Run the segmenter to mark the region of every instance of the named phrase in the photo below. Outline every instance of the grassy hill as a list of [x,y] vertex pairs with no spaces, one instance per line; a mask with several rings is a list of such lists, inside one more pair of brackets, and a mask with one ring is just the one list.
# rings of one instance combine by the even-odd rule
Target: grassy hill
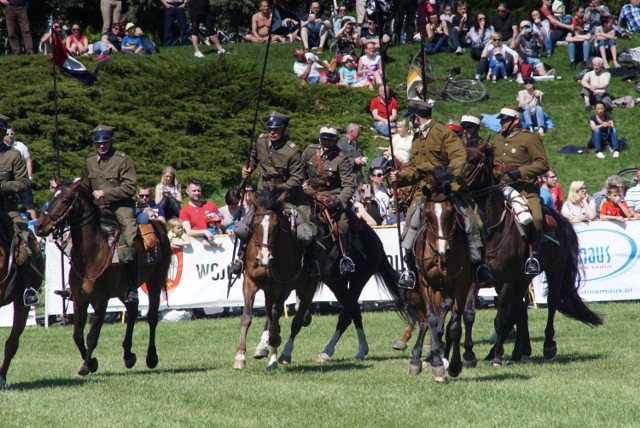
[[[118,126],[118,147],[135,157],[140,182],[157,183],[164,166],[172,165],[178,169],[180,180],[195,176],[206,183],[205,193],[220,202],[227,188],[238,184],[240,168],[247,155],[264,56],[265,46],[239,44],[227,46],[230,55],[216,55],[214,50],[205,49],[206,59],[195,59],[191,47],[164,48],[159,55],[141,57],[115,56],[101,68],[98,83],[87,89],[68,76],[58,74],[57,84],[62,175],[69,177],[82,175],[84,157],[92,151],[91,131],[99,122]],[[557,150],[568,144],[584,146],[590,137],[586,114],[579,96],[579,86],[573,78],[577,71],[569,70],[566,47],[559,47],[545,62],[561,79],[536,85],[545,93],[545,109],[556,125],[543,140],[564,189],[575,179],[586,180],[591,191],[598,190],[607,176],[623,168],[637,166],[640,149],[636,144],[640,135],[637,109],[616,109],[613,114],[620,135],[628,141],[630,147],[620,158],[599,160],[593,155],[558,155]],[[353,121],[363,124],[362,143],[371,159],[376,156],[368,106],[374,94],[368,90],[325,86],[300,86],[295,79],[291,45],[273,45],[271,49],[258,117],[257,133],[263,130],[264,118],[272,109],[291,114],[291,138],[303,147],[316,139],[318,124],[330,122],[342,127]],[[3,83],[0,100],[0,112],[11,117],[19,139],[28,145],[34,160],[34,187],[38,205],[47,197],[48,179],[57,169],[55,145],[55,112],[52,67],[46,56],[0,57],[0,73]],[[504,102],[513,102],[521,86],[513,82],[488,83],[489,97],[480,103],[465,105],[449,101],[437,101],[433,117],[441,121],[458,120],[464,112],[496,113]],[[404,111],[403,87],[410,58],[417,50],[418,46],[403,46],[390,49],[386,70],[389,81]],[[447,68],[458,65],[462,67],[462,77],[474,75],[476,64],[468,55],[439,54],[428,57],[436,72],[442,76]],[[632,85],[613,77],[611,91],[616,98],[626,95],[639,96]],[[619,49],[640,45],[640,35],[632,39],[619,41]],[[90,70],[96,66],[91,57],[81,59]],[[483,135],[488,136],[490,131],[483,129]]]

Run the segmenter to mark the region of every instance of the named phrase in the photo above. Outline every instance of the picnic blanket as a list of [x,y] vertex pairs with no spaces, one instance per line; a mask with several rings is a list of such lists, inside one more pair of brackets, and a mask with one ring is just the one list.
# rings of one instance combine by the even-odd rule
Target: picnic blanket
[[[488,128],[492,131],[497,132],[501,131],[500,121],[498,118],[499,113],[494,114],[490,114],[482,113],[483,116],[482,123]],[[550,129],[554,128],[554,124],[547,114],[545,112],[545,129]],[[523,128],[528,128],[531,124],[526,123],[524,120],[521,120],[521,124]]]

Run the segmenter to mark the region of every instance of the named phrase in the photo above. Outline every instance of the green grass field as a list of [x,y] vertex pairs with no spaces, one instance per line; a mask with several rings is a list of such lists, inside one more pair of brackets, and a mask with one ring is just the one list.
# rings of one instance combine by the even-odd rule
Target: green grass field
[[[416,377],[407,375],[409,353],[391,350],[404,325],[393,312],[368,312],[363,315],[371,354],[363,363],[351,359],[356,350],[355,332],[351,327],[338,346],[332,362],[320,366],[313,361],[333,332],[337,316],[315,316],[312,325],[299,335],[292,365],[267,373],[264,361],[249,360],[245,372],[230,369],[239,337],[239,317],[159,324],[158,340],[160,364],[154,371],[143,366],[148,328],[139,321],[134,343],[139,362],[131,371],[124,368],[120,354],[124,325],[105,325],[96,354],[100,364],[98,372],[83,380],[73,377],[82,362],[71,338],[72,327],[28,328],[23,335],[20,348],[9,373],[8,389],[2,392],[1,426],[90,426],[95,427],[126,426],[327,427],[522,426],[571,427],[600,426],[637,426],[640,415],[636,400],[640,375],[635,352],[640,345],[636,329],[640,314],[636,303],[591,305],[606,320],[603,327],[593,329],[561,316],[556,321],[558,356],[550,362],[542,358],[542,342],[547,309],[528,310],[534,355],[524,364],[493,369],[484,361],[444,384],[435,383],[429,370]],[[475,331],[477,355],[481,358],[488,352],[494,309],[479,310]],[[251,355],[258,340],[263,319],[255,317],[248,344]],[[286,319],[282,331],[288,334],[290,321]],[[2,329],[0,336],[3,341],[9,329]]]

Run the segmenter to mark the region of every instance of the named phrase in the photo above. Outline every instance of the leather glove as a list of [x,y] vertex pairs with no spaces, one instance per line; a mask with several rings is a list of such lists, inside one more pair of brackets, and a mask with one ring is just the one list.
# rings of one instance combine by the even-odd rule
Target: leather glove
[[341,209],[342,204],[338,198],[335,198],[327,202],[326,206],[327,210],[331,213],[333,213],[337,212],[340,207]]
[[511,170],[506,173],[509,178],[515,181],[521,177],[521,173],[519,169],[516,168]]

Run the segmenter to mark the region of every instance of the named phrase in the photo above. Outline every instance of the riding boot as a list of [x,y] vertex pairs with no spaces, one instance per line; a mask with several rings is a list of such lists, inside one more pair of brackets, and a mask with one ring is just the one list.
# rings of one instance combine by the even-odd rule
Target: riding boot
[[306,265],[307,273],[312,276],[320,276],[320,269],[318,260],[317,243],[314,238],[310,244],[306,246],[305,253],[305,257],[307,261]]
[[231,275],[239,277],[241,275],[244,268],[244,264],[246,248],[247,244],[241,240],[238,249],[237,258],[227,266],[229,277],[233,276]]
[[344,250],[344,255],[339,263],[339,268],[341,276],[342,275],[355,272],[355,265],[353,261],[349,256],[350,240],[350,232],[348,229],[346,232],[342,232],[340,237]]
[[406,264],[406,268],[401,275],[399,281],[399,287],[407,289],[413,289],[415,285],[416,280],[415,267],[415,257],[412,251],[407,250],[404,256],[404,260]]
[[127,291],[125,303],[139,303],[138,291],[137,291],[139,284],[139,264],[136,256],[134,254],[133,260],[127,263],[127,269],[129,280],[129,287]]

